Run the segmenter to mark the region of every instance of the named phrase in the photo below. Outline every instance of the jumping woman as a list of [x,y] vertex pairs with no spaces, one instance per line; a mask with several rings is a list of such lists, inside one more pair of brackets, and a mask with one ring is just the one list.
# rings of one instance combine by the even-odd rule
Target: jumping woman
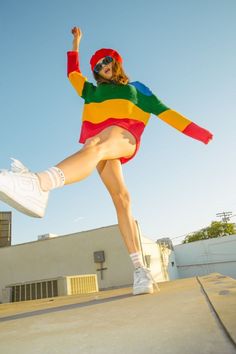
[[46,209],[49,193],[53,189],[77,182],[89,176],[96,168],[113,201],[117,214],[120,231],[134,266],[134,278],[133,291],[134,295],[153,292],[153,281],[149,270],[144,266],[138,236],[138,231],[132,213],[129,193],[125,184],[122,169],[122,164],[126,163],[133,158],[139,149],[141,136],[152,113],[181,132],[206,144],[212,139],[212,134],[165,105],[140,81],[130,82],[122,66],[122,57],[116,50],[105,48],[96,51],[91,58],[90,63],[92,72],[97,85],[87,81],[86,77],[81,73],[79,65],[79,46],[82,35],[80,28],[74,27],[72,33],[74,38],[72,51],[68,51],[68,78],[75,90],[84,100],[84,106],[81,131],[79,142],[84,144],[81,150],[45,171],[37,173],[33,173],[18,160],[12,158],[11,170],[3,170],[0,174],[0,199],[18,210],[32,217],[43,217]]

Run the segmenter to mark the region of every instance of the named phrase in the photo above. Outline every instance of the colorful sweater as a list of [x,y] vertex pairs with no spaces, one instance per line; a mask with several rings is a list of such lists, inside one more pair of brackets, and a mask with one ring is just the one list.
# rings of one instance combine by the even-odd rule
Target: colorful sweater
[[83,143],[89,138],[97,134],[105,128],[114,125],[120,126],[131,132],[136,138],[138,143],[142,133],[149,120],[151,113],[157,116],[162,120],[186,135],[198,140],[206,144],[212,139],[213,135],[208,131],[194,123],[182,115],[171,109],[161,102],[145,85],[138,81],[132,82],[126,85],[110,84],[101,84],[97,86],[87,81],[87,78],[80,73],[78,52],[74,51],[68,51],[68,77],[71,83],[77,92],[85,101],[82,119],[82,124],[79,142]]

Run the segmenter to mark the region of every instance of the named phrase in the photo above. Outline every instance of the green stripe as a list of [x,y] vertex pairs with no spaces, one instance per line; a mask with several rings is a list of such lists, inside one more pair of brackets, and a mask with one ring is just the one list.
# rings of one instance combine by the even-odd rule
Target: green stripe
[[98,103],[113,99],[125,99],[130,101],[142,110],[146,112],[155,114],[157,115],[169,109],[169,108],[160,101],[155,95],[147,96],[138,91],[133,85],[102,84],[96,86],[91,83],[86,81],[83,90],[82,94],[82,98],[84,98],[86,104],[93,103]]

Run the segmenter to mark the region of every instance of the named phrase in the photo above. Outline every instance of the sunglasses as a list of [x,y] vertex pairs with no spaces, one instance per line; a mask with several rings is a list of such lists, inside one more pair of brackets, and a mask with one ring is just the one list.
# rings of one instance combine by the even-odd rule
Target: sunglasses
[[104,66],[112,62],[113,60],[114,59],[110,56],[106,56],[102,61],[102,62],[98,64],[94,67],[94,71],[95,73],[99,73],[103,67]]

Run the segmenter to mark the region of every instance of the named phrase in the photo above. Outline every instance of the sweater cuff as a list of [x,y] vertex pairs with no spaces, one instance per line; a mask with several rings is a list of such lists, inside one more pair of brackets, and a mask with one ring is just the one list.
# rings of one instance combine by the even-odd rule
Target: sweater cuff
[[192,123],[187,126],[182,132],[186,135],[202,142],[206,144],[208,144],[213,137],[213,134],[207,130],[199,126],[192,122]]
[[80,69],[79,60],[79,55],[77,51],[68,51],[67,54],[67,75],[68,77],[70,73],[76,71],[80,73],[81,73]]

